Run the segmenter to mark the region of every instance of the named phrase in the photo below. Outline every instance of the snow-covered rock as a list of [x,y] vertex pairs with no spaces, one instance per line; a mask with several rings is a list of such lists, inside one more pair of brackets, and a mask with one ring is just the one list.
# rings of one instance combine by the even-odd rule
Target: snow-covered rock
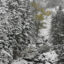
[[[55,51],[51,51],[44,53],[40,55],[39,59],[43,60],[46,59],[47,60],[46,63],[48,62],[49,64],[48,60],[49,61],[53,63],[56,63],[54,62],[58,61],[58,56]],[[43,57],[44,54],[45,57]]]
[[[51,15],[47,16],[45,16],[43,22],[47,23],[43,25],[47,28],[44,28],[40,29],[40,36],[44,36],[44,40],[48,40],[49,41],[50,33],[51,26],[52,16],[55,16],[59,8],[59,6],[54,7],[56,8],[47,8],[46,11],[50,11],[51,13]],[[49,42],[48,42],[48,43],[49,43]]]

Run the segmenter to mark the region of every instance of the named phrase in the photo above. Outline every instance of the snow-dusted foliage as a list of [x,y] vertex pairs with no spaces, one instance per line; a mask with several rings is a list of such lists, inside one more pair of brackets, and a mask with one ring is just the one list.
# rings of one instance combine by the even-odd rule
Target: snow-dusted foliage
[[61,7],[59,7],[59,10],[58,10],[56,15],[53,17],[52,22],[51,35],[52,39],[52,43],[57,45],[58,44],[63,44],[63,41],[62,41],[64,37],[62,36],[63,32],[63,23],[64,13],[62,11]]
[[[12,0],[7,0],[3,1],[0,1],[1,5],[0,3],[0,27],[1,25],[0,30],[0,42],[1,40],[0,44],[1,42],[0,46],[1,48],[5,48],[3,49],[5,50],[9,53],[7,54],[11,54],[11,57],[12,55],[14,59],[18,58],[15,56],[20,56],[21,51],[25,49],[28,45],[28,44],[33,43],[35,43],[37,39],[36,34],[36,30],[35,21],[33,19],[33,13],[32,9],[30,5],[30,1],[28,0],[22,0],[24,1],[17,0],[19,1],[14,0],[10,1]],[[6,5],[5,7],[4,5],[4,1]]]
[[[40,0],[39,4],[37,0],[36,1],[32,0],[0,0],[0,64],[56,64],[56,63],[58,60],[60,56],[60,53],[58,52],[62,52],[62,54],[63,54],[62,50],[64,50],[63,47],[61,51],[61,48],[60,51],[55,49],[58,49],[60,46],[58,48],[53,45],[56,44],[63,44],[64,40],[63,41],[64,36],[64,32],[63,27],[64,27],[63,23],[64,24],[63,20],[64,16],[64,12],[61,12],[64,10],[60,10],[61,8],[61,6],[59,10],[59,6],[57,6],[54,8],[45,8],[43,7],[47,7],[48,1],[44,0],[43,1],[43,3]],[[41,6],[42,4],[44,5],[42,6]],[[40,4],[41,2],[41,5]]]

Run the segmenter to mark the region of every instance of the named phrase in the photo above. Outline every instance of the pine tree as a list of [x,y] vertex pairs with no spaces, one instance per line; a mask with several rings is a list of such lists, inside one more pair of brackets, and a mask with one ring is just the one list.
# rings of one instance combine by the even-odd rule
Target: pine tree
[[51,34],[50,43],[54,44],[53,45],[53,49],[56,50],[56,51],[60,58],[61,56],[64,52],[63,50],[64,50],[63,46],[64,44],[64,12],[62,10],[61,6],[59,6],[59,10],[58,10],[56,15],[52,18],[52,22],[51,25],[52,23],[51,27],[52,25],[51,30]]
[[[8,20],[7,18],[8,26],[7,25],[8,29],[7,27],[8,34],[7,32],[8,41],[11,45],[13,48],[12,47],[13,51],[14,57],[18,56],[20,52],[21,53],[25,48],[26,50],[26,48],[29,44],[34,43],[37,41],[36,33],[36,29],[35,22],[33,16],[33,12],[32,8],[30,4],[30,1],[28,0],[24,0],[22,1],[18,0],[20,1],[14,0],[13,1],[9,1],[7,2],[8,12],[7,11],[8,15]],[[14,59],[16,59],[15,57]]]
[[63,25],[64,27],[63,23],[64,24],[63,20],[64,22],[64,14],[61,10],[61,7],[59,7],[59,11],[58,9],[57,13],[55,17],[53,17],[52,22],[51,34],[52,38],[51,40],[53,40],[51,42],[56,45],[59,44],[63,44],[64,43],[63,41],[64,35],[63,37],[64,31],[63,32],[64,28]]

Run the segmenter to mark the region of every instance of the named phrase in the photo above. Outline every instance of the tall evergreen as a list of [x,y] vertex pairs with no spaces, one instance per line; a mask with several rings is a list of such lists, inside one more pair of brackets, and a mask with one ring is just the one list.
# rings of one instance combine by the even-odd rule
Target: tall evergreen
[[52,18],[52,23],[51,27],[52,26],[51,31],[51,35],[52,39],[51,37],[51,43],[53,43],[55,45],[60,44],[64,44],[63,40],[64,38],[64,14],[61,9],[61,7],[60,5],[58,12],[57,10],[57,14]]
[[[21,52],[25,50],[23,49],[26,49],[27,46],[32,43],[32,44],[37,42],[37,40],[36,33],[37,35],[35,21],[33,15],[34,15],[33,12],[32,8],[30,4],[30,1],[28,0],[22,0],[24,1],[18,0],[19,1],[15,0],[10,1],[12,0],[8,1],[7,2],[7,9],[8,7],[7,14],[8,14],[7,17],[8,15],[7,22],[8,22],[7,29],[7,33],[8,31],[7,35],[9,44],[11,44],[9,47],[11,46],[13,51],[13,57],[15,60],[17,56],[20,55]],[[6,26],[5,27],[6,29]]]

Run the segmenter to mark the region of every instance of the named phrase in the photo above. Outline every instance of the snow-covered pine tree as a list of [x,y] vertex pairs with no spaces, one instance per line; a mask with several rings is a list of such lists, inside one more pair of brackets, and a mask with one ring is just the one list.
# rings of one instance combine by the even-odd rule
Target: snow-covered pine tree
[[7,35],[8,31],[8,29],[6,28],[8,28],[7,15],[7,8],[5,4],[4,6],[4,2],[1,0],[0,1],[0,51],[1,55],[0,53],[0,59],[3,61],[1,62],[5,64],[6,62],[6,64],[9,63],[9,59],[13,58],[12,57],[10,50],[8,47],[10,45],[8,39]]
[[64,12],[62,10],[61,6],[59,6],[59,10],[58,10],[56,15],[52,18],[52,21],[51,25],[52,23],[51,27],[52,25],[51,30],[51,34],[50,43],[54,44],[53,45],[53,47],[59,55],[60,56],[64,53],[63,49],[64,51],[63,45],[64,47]]
[[61,7],[59,7],[59,11],[58,9],[57,13],[55,17],[53,17],[52,22],[51,34],[52,38],[51,41],[52,39],[51,43],[53,43],[55,45],[60,44],[64,44],[63,40],[64,36],[63,37],[64,33],[64,30],[63,32],[64,28],[64,24],[63,26],[64,22],[63,23],[64,19],[64,14],[61,10]]
[[9,44],[10,42],[12,47],[13,45],[14,53],[14,57],[19,56],[17,55],[21,55],[19,54],[21,51],[25,51],[23,50],[29,45],[27,44],[35,43],[37,41],[36,32],[36,27],[35,22],[33,16],[33,12],[32,8],[30,4],[30,1],[28,0],[22,0],[24,1],[18,0],[19,1],[15,0],[10,1],[12,0],[8,1],[7,0],[8,13],[7,11],[8,15],[8,34],[7,35],[9,39]]

